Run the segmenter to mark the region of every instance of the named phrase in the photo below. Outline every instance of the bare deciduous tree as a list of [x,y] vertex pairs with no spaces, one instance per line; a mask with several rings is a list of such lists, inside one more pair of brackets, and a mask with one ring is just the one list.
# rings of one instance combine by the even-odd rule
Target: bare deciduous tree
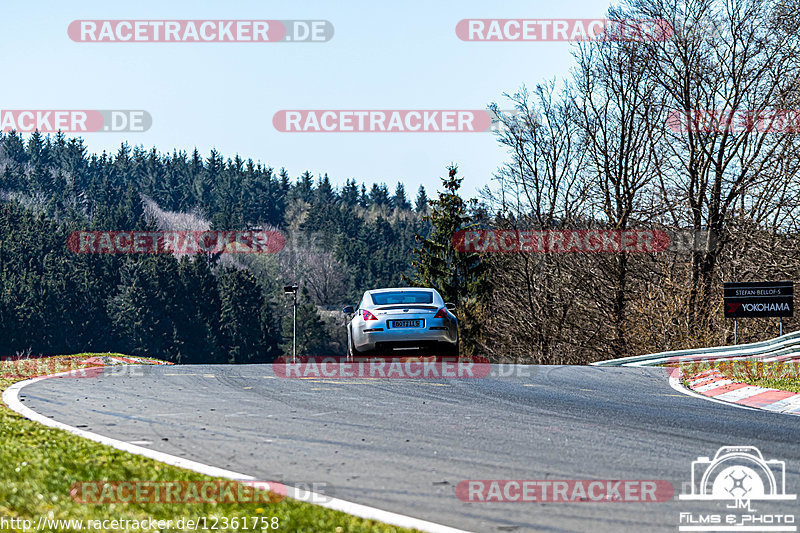
[[[552,85],[537,88],[532,97],[525,90],[508,97],[520,114],[504,118],[499,140],[509,151],[509,160],[497,174],[496,186],[483,196],[498,228],[657,228],[688,232],[703,239],[682,253],[626,254],[498,254],[490,257],[493,306],[487,317],[491,341],[485,348],[499,358],[513,351],[525,359],[551,363],[580,362],[607,357],[727,341],[729,331],[721,315],[721,281],[791,277],[800,267],[798,155],[798,124],[775,124],[774,119],[787,119],[781,110],[800,108],[800,43],[795,31],[800,24],[790,15],[792,0],[630,0],[621,8],[610,10],[609,19],[662,19],[675,30],[662,41],[592,41],[575,47],[577,67],[572,81],[558,94]],[[769,327],[768,321],[751,321],[742,333],[755,336]]]

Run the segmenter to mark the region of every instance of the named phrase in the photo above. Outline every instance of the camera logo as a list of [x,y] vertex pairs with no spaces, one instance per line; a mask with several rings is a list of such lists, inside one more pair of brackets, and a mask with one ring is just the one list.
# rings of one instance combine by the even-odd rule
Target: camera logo
[[[752,446],[722,446],[711,460],[707,457],[699,457],[691,464],[691,494],[679,494],[679,500],[705,501],[713,505],[710,511],[685,510],[679,513],[679,532],[731,532],[774,531],[797,532],[796,517],[793,512],[787,513],[780,501],[795,500],[796,494],[785,494],[785,462],[774,459],[766,460],[758,449]],[[766,508],[760,511],[753,507],[753,501],[761,501]],[[769,500],[778,502],[770,504]]]
[[678,499],[685,500],[796,500],[796,494],[785,494],[785,462],[774,459],[766,460],[755,446],[722,446],[716,453],[713,459],[701,457],[692,462],[691,475],[691,494],[681,494]]

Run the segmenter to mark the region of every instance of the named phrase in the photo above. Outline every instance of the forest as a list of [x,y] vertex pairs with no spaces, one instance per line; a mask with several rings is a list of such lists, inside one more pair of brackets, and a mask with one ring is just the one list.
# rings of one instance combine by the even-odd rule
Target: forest
[[[0,355],[77,353],[110,351],[159,357],[178,363],[239,363],[271,361],[291,345],[291,307],[281,288],[286,283],[299,283],[298,353],[320,355],[344,353],[342,304],[357,302],[366,288],[401,284],[411,273],[410,258],[417,234],[426,235],[428,223],[423,220],[429,202],[423,187],[410,199],[401,182],[391,191],[384,183],[360,184],[350,179],[340,188],[333,187],[327,175],[314,177],[309,171],[293,179],[286,172],[236,157],[226,159],[214,150],[207,156],[174,152],[170,155],[123,144],[116,154],[90,155],[82,139],[32,134],[27,140],[14,132],[0,135]],[[74,231],[201,230],[280,230],[287,242],[280,252],[244,255],[212,253],[186,254],[75,254],[66,243]]]

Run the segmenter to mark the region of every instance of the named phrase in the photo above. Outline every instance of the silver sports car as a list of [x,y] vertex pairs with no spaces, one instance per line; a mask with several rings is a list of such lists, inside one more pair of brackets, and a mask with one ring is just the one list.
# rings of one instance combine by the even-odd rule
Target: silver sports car
[[427,348],[434,348],[437,355],[457,356],[459,342],[457,317],[450,311],[455,308],[454,304],[444,302],[441,296],[435,289],[425,288],[390,288],[366,291],[357,309],[347,305],[343,310],[348,315],[354,315],[348,325],[348,357],[353,357],[375,352],[391,352],[398,355],[409,355],[415,351]]

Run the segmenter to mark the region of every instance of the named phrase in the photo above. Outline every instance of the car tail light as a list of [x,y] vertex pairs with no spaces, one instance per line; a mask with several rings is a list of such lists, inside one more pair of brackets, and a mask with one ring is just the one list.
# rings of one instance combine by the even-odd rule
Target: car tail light
[[437,319],[440,318],[446,318],[447,314],[447,310],[443,307],[444,308],[439,309],[433,318]]
[[362,310],[362,314],[363,320],[367,321],[374,320],[378,320],[372,313],[367,310]]

